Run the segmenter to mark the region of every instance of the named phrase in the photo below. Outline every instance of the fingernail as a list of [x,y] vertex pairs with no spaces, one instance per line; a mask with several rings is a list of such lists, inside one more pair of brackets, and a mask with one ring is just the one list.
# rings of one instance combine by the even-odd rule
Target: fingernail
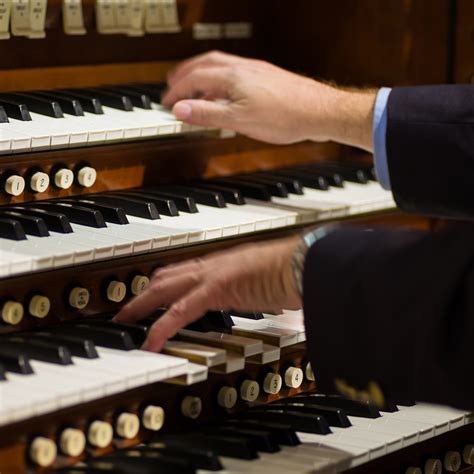
[[192,109],[191,105],[185,102],[178,102],[173,108],[173,112],[178,119],[182,120],[186,120],[190,118],[192,113]]

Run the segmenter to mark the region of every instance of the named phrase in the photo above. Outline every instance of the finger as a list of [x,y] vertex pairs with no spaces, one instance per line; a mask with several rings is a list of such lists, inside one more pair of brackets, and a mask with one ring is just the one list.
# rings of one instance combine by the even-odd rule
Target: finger
[[215,67],[202,70],[198,70],[184,77],[167,91],[162,100],[163,106],[171,107],[177,102],[184,99],[190,99],[206,95],[210,95],[222,98],[226,98],[230,83],[231,74],[231,69],[224,67]]
[[199,257],[192,259],[188,260],[177,263],[167,265],[163,267],[158,268],[152,273],[151,278],[154,279],[158,278],[163,279],[174,276],[174,275],[184,273],[190,272],[197,273],[202,271],[202,267],[204,262],[204,258]]
[[163,300],[161,290],[158,284],[152,283],[148,285],[145,291],[138,296],[134,298],[121,309],[112,320],[119,322],[124,322],[133,323],[150,315],[158,308],[162,307],[166,304]]
[[181,329],[204,315],[209,309],[213,309],[209,289],[206,285],[202,285],[189,293],[183,298],[172,306],[150,329],[148,336],[142,348],[149,351],[157,352],[161,350],[168,339],[172,337]]
[[184,100],[175,104],[172,110],[177,119],[193,125],[198,125],[210,127],[233,129],[235,126],[231,105],[212,101],[202,100]]
[[218,51],[214,51],[201,54],[193,57],[180,63],[168,73],[167,80],[169,85],[172,86],[182,79],[185,76],[199,68],[221,66],[231,66],[237,63],[246,61],[246,59]]

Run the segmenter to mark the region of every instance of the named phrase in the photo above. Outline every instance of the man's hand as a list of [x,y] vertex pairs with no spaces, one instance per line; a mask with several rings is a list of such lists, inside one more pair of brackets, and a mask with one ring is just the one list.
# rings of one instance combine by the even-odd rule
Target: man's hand
[[185,61],[169,74],[168,83],[169,89],[163,98],[163,104],[172,108],[177,118],[192,124],[221,128],[228,128],[255,139],[277,144],[287,144],[305,140],[322,141],[331,140],[360,147],[368,150],[372,150],[372,122],[375,91],[347,91],[286,71],[263,61],[243,58],[219,52],[210,52]]
[[160,351],[168,339],[173,336],[182,328],[201,317],[209,310],[231,309],[245,311],[279,311],[283,309],[298,309],[301,305],[301,299],[295,285],[292,268],[292,256],[299,239],[295,237],[261,244],[254,244],[239,246],[231,250],[212,254],[201,259],[197,259],[165,267],[155,272],[148,288],[142,294],[131,301],[116,315],[115,320],[122,322],[132,322],[142,319],[161,307],[169,307],[168,311],[153,325],[143,348],[152,351]]

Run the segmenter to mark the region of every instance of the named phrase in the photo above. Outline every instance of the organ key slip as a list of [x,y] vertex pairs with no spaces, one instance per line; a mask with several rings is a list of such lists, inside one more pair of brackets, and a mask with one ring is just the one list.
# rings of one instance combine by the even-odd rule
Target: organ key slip
[[449,0],[390,1],[383,9],[369,0],[275,2],[268,0],[0,0],[0,305],[0,470],[1,474],[46,473],[80,474],[191,473],[384,473],[431,474],[474,471],[474,431],[472,413],[411,400],[368,400],[340,381],[340,393],[321,393],[318,386],[318,368],[308,360],[303,312],[285,310],[280,313],[213,311],[177,333],[158,354],[140,350],[153,323],[164,314],[165,308],[132,325],[112,320],[123,305],[146,290],[155,269],[241,243],[282,237],[325,222],[433,228],[439,221],[400,214],[392,195],[378,184],[370,155],[329,142],[274,146],[239,136],[227,130],[189,125],[179,120],[161,103],[168,73],[180,60],[213,49],[266,59],[295,71],[351,85],[391,85],[469,81],[472,41],[467,35],[474,12],[469,2],[459,1],[457,15],[449,14]]

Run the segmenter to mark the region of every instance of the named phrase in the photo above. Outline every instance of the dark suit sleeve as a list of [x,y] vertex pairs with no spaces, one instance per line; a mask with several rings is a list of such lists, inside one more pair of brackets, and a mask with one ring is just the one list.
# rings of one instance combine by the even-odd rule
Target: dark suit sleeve
[[388,102],[388,116],[386,142],[388,164],[392,189],[396,201],[400,208],[406,211],[438,216],[474,219],[474,86],[464,85],[446,85],[444,86],[425,86],[394,88],[391,93]]
[[415,231],[345,228],[334,231],[311,247],[306,258],[304,277],[304,307],[308,349],[320,390],[327,393],[335,392],[341,385],[363,391],[374,381],[381,389],[387,399],[398,402],[409,400],[422,400],[474,409],[474,379],[471,375],[474,352],[474,224],[454,224],[448,229],[432,234]]

